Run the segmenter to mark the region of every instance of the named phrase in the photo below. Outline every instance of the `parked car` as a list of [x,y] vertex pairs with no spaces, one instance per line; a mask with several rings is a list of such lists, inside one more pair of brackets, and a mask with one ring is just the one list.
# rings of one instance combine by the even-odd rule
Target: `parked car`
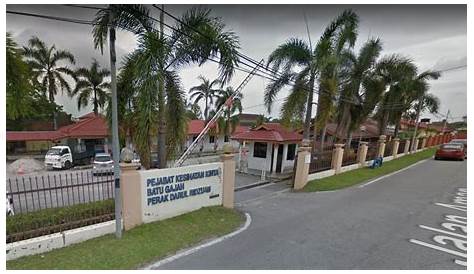
[[90,159],[93,157],[94,153],[93,151],[73,152],[69,146],[52,146],[48,151],[45,156],[44,164],[46,169],[68,169],[76,165],[90,164]]
[[97,153],[94,158],[93,165],[93,175],[104,175],[111,174],[113,173],[114,165],[113,159],[112,159],[110,154],[106,153]]
[[435,154],[435,160],[444,159],[452,159],[459,160],[463,161],[466,157],[467,156],[466,151],[463,144],[455,143],[448,143],[440,146],[437,150]]
[[463,144],[464,147],[467,152],[467,139],[454,139],[449,142],[450,143],[459,144]]

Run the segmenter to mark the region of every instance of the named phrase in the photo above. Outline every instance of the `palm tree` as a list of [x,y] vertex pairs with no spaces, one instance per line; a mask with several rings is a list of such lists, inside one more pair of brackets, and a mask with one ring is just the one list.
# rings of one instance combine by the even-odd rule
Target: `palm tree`
[[216,110],[220,109],[221,107],[225,105],[224,115],[219,118],[217,122],[219,131],[228,137],[234,132],[236,128],[239,123],[239,116],[242,112],[242,105],[241,101],[243,97],[242,94],[239,94],[232,99],[234,100],[229,100],[234,93],[234,89],[232,87],[228,87],[225,89],[219,91],[218,97],[216,101]]
[[[238,37],[232,32],[224,30],[225,26],[220,18],[210,16],[210,10],[200,7],[187,10],[173,28],[171,34],[165,36],[162,23],[159,30],[155,30],[147,8],[141,5],[115,5],[110,9],[104,9],[99,11],[95,20],[98,24],[94,28],[94,37],[97,47],[102,46],[107,37],[107,28],[113,12],[114,23],[117,28],[134,31],[138,38],[138,48],[127,56],[125,67],[131,67],[133,72],[134,101],[136,105],[133,109],[136,126],[135,143],[145,168],[149,167],[151,139],[158,129],[158,144],[159,164],[160,168],[166,167],[168,157],[173,157],[185,140],[187,121],[186,117],[185,98],[177,71],[181,66],[192,63],[204,64],[210,57],[219,57],[219,79],[224,83],[230,80],[234,72],[234,68],[238,63]],[[206,33],[206,37],[202,37],[202,33]]]
[[[267,66],[271,65],[274,71],[278,71],[282,68],[284,72],[274,81],[267,85],[265,92],[264,101],[268,111],[270,113],[272,105],[279,91],[285,86],[293,82],[289,95],[283,104],[281,115],[282,121],[287,124],[293,121],[302,121],[304,118],[304,127],[303,138],[309,140],[309,131],[311,124],[311,117],[313,101],[313,92],[317,79],[319,86],[319,94],[318,103],[317,120],[323,123],[327,120],[327,114],[331,111],[331,107],[327,103],[327,98],[331,98],[337,86],[335,78],[336,74],[338,61],[337,57],[345,46],[347,44],[352,47],[355,40],[356,30],[358,22],[358,16],[350,10],[346,10],[328,25],[315,47],[313,48],[311,43],[308,44],[301,39],[293,38],[284,43],[271,53],[268,59]],[[323,94],[330,95],[325,97]]]
[[193,100],[193,104],[198,104],[201,100],[205,100],[204,115],[204,119],[209,121],[209,108],[213,103],[215,97],[220,90],[212,88],[216,85],[220,85],[221,83],[219,79],[214,79],[216,80],[211,81],[207,79],[202,75],[197,78],[202,82],[200,85],[192,87],[189,91],[190,95],[190,99]]
[[[64,92],[64,90],[69,94],[71,94],[72,90],[65,76],[67,75],[74,78],[74,72],[66,65],[61,65],[62,62],[73,64],[75,64],[75,58],[70,52],[56,49],[55,45],[48,47],[45,43],[35,36],[28,41],[28,47],[23,47],[23,53],[26,58],[26,61],[32,70],[34,78],[38,81],[40,86],[45,94],[47,94],[50,102],[54,104],[54,96],[57,95],[58,91]],[[53,114],[54,118],[54,128],[57,129],[56,110]]]
[[380,77],[374,72],[376,67],[376,62],[381,52],[382,48],[380,39],[370,39],[362,46],[357,56],[353,51],[344,51],[344,65],[341,77],[344,82],[338,104],[336,136],[338,140],[346,138],[350,144],[350,136],[352,131],[358,128],[363,121],[367,119],[368,115],[373,111],[383,90]]
[[92,98],[93,108],[94,114],[97,115],[99,108],[103,108],[106,103],[108,95],[108,91],[110,88],[110,83],[104,79],[110,75],[110,71],[104,68],[102,70],[97,60],[93,59],[92,65],[88,68],[80,68],[75,71],[75,77],[77,78],[76,87],[72,93],[72,97],[78,95],[78,111],[82,107],[86,107]]
[[186,111],[188,119],[194,120],[201,119],[202,115],[202,113],[201,109],[199,105],[195,103],[191,103],[187,102],[186,105],[187,113]]

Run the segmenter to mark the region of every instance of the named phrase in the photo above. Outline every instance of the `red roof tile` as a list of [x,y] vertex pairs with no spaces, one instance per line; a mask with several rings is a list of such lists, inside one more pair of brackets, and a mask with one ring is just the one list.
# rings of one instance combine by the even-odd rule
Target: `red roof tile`
[[262,141],[273,142],[278,142],[299,141],[302,139],[302,135],[294,131],[290,131],[286,129],[278,123],[266,123],[254,129],[250,129],[250,130],[234,134],[231,138],[233,139],[242,140]]

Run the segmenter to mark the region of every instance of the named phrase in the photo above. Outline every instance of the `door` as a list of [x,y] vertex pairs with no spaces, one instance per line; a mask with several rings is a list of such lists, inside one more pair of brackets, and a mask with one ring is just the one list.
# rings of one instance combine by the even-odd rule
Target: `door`
[[279,144],[277,158],[277,163],[276,172],[280,172],[281,173],[283,153],[283,144],[281,144],[280,146]]

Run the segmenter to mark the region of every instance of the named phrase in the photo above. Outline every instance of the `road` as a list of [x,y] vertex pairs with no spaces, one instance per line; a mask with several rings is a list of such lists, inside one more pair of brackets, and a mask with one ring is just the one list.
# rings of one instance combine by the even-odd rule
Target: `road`
[[[237,198],[239,209],[252,215],[252,222],[248,229],[231,238],[161,266],[164,269],[467,269],[463,266],[454,262],[463,258],[429,246],[441,246],[448,250],[458,250],[451,241],[444,245],[434,242],[435,237],[443,234],[432,230],[447,230],[440,226],[447,214],[466,216],[465,212],[436,204],[441,203],[447,205],[452,204],[457,194],[466,188],[467,175],[467,162],[435,161],[431,159],[406,170],[362,187],[358,186],[331,192],[305,193],[294,193],[272,184],[256,190],[252,189],[239,192]],[[410,241],[410,239],[429,244],[425,246]]]

